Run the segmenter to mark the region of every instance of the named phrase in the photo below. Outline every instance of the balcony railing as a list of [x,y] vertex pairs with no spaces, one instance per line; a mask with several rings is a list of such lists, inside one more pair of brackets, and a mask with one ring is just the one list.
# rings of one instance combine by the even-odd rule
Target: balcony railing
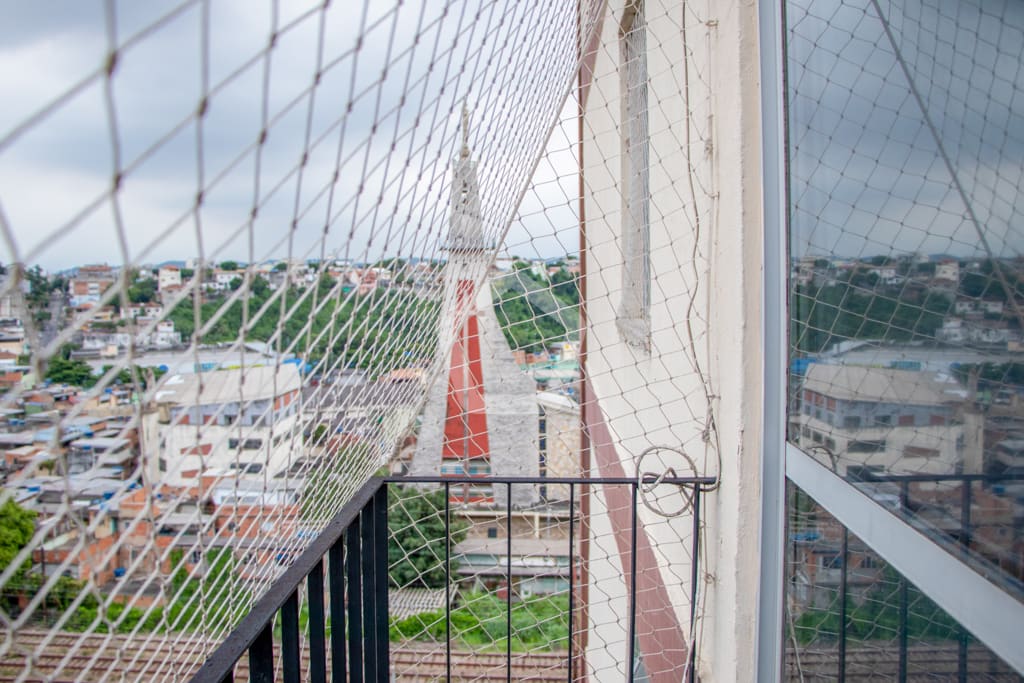
[[[575,637],[586,629],[575,622],[581,592],[578,585],[584,564],[580,561],[575,524],[580,496],[591,486],[628,486],[632,492],[630,554],[622,559],[634,564],[624,575],[624,590],[629,599],[628,634],[622,643],[624,662],[637,662],[636,611],[637,506],[643,487],[671,485],[678,487],[693,518],[691,547],[691,610],[695,599],[700,521],[700,500],[703,490],[715,482],[711,477],[671,478],[646,475],[638,479],[623,478],[375,477],[367,482],[277,580],[193,676],[192,683],[221,683],[242,678],[247,658],[248,680],[255,682],[284,681],[349,681],[353,683],[402,679],[389,669],[392,658],[389,633],[388,486],[398,484],[444,488],[444,531],[443,563],[445,588],[443,680],[452,680],[453,663],[458,677],[479,658],[481,666],[493,672],[503,667],[506,681],[523,677],[521,652],[513,660],[513,503],[512,488],[517,485],[569,487],[568,635],[566,652],[529,655],[526,659],[543,660],[550,679],[553,670],[561,670],[569,682],[583,678],[584,641]],[[499,591],[505,606],[504,653],[491,648],[477,653],[453,652],[452,593],[454,589],[450,524],[458,486],[484,483],[496,490],[505,487],[505,500],[489,509],[505,518],[504,589]],[[440,677],[439,655],[422,664]],[[300,598],[309,614],[305,625],[300,617]],[[626,680],[633,681],[637,666],[628,666]],[[696,652],[688,653],[691,681]]]
[[[961,681],[971,680],[971,675],[984,671],[994,679],[1019,680],[1013,671],[973,638],[965,627],[948,617],[902,575],[843,527],[832,523],[830,530],[800,529],[790,531],[794,556],[790,579],[792,589],[804,591],[795,616],[812,607],[829,617],[820,627],[797,626],[793,642],[814,636],[815,641],[787,648],[790,669],[799,668],[804,674],[842,679],[867,672],[903,683],[923,676]],[[986,538],[1007,527],[1019,506],[1020,491],[1024,489],[1024,475],[1014,473],[992,474],[941,473],[927,474],[893,474],[863,470],[847,476],[849,482],[1003,589],[1009,598],[1024,599],[1024,583],[1014,575],[1020,572],[1019,560],[998,543],[986,542]],[[812,575],[804,569],[815,548],[827,551],[832,566],[818,566]],[[881,612],[891,607],[884,623],[870,611]],[[866,639],[863,634],[866,625],[876,630]],[[801,586],[797,574],[803,574]]]

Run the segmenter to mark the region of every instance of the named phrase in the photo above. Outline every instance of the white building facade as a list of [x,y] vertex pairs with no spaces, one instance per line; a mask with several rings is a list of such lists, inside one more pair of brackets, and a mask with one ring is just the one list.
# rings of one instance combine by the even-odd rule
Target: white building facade
[[724,485],[705,497],[703,514],[707,544],[695,621],[691,621],[689,564],[693,519],[689,513],[665,520],[641,505],[638,516],[636,661],[628,662],[609,644],[627,641],[629,603],[621,577],[630,575],[628,493],[611,486],[596,489],[588,501],[593,539],[615,538],[618,545],[596,540],[589,545],[588,569],[599,590],[589,604],[588,666],[624,675],[631,666],[653,681],[680,681],[687,675],[687,655],[697,639],[697,674],[701,680],[729,681],[754,680],[760,545],[757,524],[761,509],[760,432],[763,410],[761,305],[762,213],[756,7],[738,2],[695,9],[678,2],[610,2],[595,18],[601,29],[585,52],[580,93],[582,102],[583,246],[581,261],[586,309],[583,369],[584,470],[595,476],[635,476],[645,450],[660,447],[644,458],[643,470],[719,477]]

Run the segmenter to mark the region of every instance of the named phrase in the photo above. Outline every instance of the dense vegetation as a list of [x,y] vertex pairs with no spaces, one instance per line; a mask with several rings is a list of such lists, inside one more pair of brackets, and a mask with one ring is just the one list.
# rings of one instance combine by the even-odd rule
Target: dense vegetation
[[[256,278],[247,297],[250,324],[245,339],[249,341],[272,341],[280,323],[282,349],[298,341],[294,348],[316,359],[329,355],[343,357],[345,366],[390,368],[428,357],[432,352],[438,312],[437,302],[408,288],[377,289],[370,296],[330,298],[332,283],[325,275],[318,284],[317,301],[327,300],[319,312],[313,315],[313,296],[308,296],[295,306],[302,296],[302,290],[290,286],[282,298],[264,279]],[[514,272],[494,281],[495,311],[512,347],[535,351],[549,343],[577,337],[579,295],[576,277],[563,268],[552,275],[550,281],[531,272],[527,264],[518,261]],[[221,312],[222,300],[214,299],[201,304],[200,317],[203,324],[214,321],[199,341],[203,343],[231,342],[239,337],[243,320],[243,304],[240,299]],[[170,318],[186,340],[195,330],[194,303],[191,298],[180,303],[171,311]],[[285,304],[287,316],[282,315],[282,300]],[[404,281],[400,275],[394,282],[399,285]]]
[[[0,567],[6,569],[13,563],[17,555],[30,541],[35,531],[35,523],[36,513],[21,507],[9,498],[0,508]],[[26,559],[7,583],[0,604],[6,612],[10,613],[11,605],[16,603],[16,595],[10,595],[10,587],[24,585],[26,573],[31,566],[31,561]]]
[[[94,374],[90,365],[84,361],[55,356],[47,364],[45,379],[55,383],[87,388],[94,386],[101,376]],[[148,388],[150,382],[157,379],[166,374],[166,370],[156,367],[144,367],[134,366],[134,371],[128,368],[121,368],[110,383],[129,385],[134,383],[136,373],[143,389]],[[102,374],[107,372],[114,366],[106,365],[102,367]]]
[[[413,588],[444,588],[446,577],[444,562],[444,544],[447,537],[444,516],[445,505],[443,489],[423,490],[413,487],[390,486],[388,490],[389,497],[388,524],[391,540],[388,551],[390,583],[392,587]],[[459,516],[452,516],[449,522],[450,536],[449,543],[453,547],[464,539],[468,523]],[[453,559],[450,563],[450,572],[455,575],[458,563]]]
[[99,378],[94,374],[90,365],[83,361],[66,359],[58,356],[51,359],[47,365],[45,379],[56,383],[88,388],[93,386]]
[[[245,342],[271,342],[316,361],[327,357],[329,365],[386,370],[430,357],[433,352],[439,307],[436,296],[405,287],[404,260],[390,258],[377,265],[397,269],[393,288],[382,288],[362,296],[335,296],[333,281],[325,274],[316,285],[316,293],[289,285],[282,292],[260,277],[253,278],[249,291],[226,307],[223,295],[202,297],[197,317],[195,297],[190,296],[176,304],[167,315],[186,343],[190,342],[198,324],[204,331],[196,341],[201,344],[231,343],[243,338]],[[564,266],[549,277],[531,272],[529,264],[517,260],[514,271],[494,281],[495,310],[511,347],[537,352],[550,343],[577,338],[579,322],[577,279]],[[31,286],[28,302],[37,317],[50,315],[47,309],[50,292],[64,290],[68,283],[61,277],[47,278],[37,266],[25,272]],[[85,364],[64,358],[51,364],[47,378],[88,387],[94,383]],[[132,282],[126,293],[130,303],[154,303],[160,301],[156,278],[140,279],[129,273]],[[96,330],[117,331],[123,321],[97,321],[92,324]],[[238,267],[237,262],[225,261],[219,266],[227,271]],[[243,285],[242,279],[233,280],[229,297]],[[116,297],[110,303],[118,310],[123,300]],[[191,274],[182,270],[183,279]]]
[[895,293],[887,295],[846,281],[819,287],[812,285],[795,287],[791,299],[793,318],[791,337],[799,351],[817,353],[825,350],[835,343],[847,339],[867,339],[892,342],[932,339],[952,307],[952,297],[937,293],[921,292],[919,297],[912,299]]
[[[299,288],[289,287],[282,295],[259,277],[253,280],[251,291],[246,294],[248,309],[248,330],[243,330],[243,300],[235,301],[222,312],[223,300],[205,301],[200,308],[201,325],[211,323],[209,329],[198,341],[206,344],[232,342],[243,336],[246,341],[279,342],[275,335],[280,325],[281,332],[279,340],[282,350],[290,348],[313,359],[341,357],[343,366],[385,370],[406,365],[411,361],[429,357],[433,351],[438,305],[408,289],[379,289],[367,296],[337,298],[331,295],[332,281],[325,275],[318,284],[317,303],[319,309],[314,315],[312,294],[308,295],[297,305],[303,293]],[[190,298],[179,303],[169,314],[184,340],[190,338],[195,330],[194,301]]]
[[[820,277],[815,283],[794,286],[790,301],[793,315],[791,338],[799,352],[818,353],[843,340],[856,339],[896,342],[933,340],[945,317],[951,313],[957,297],[1003,302],[1024,299],[1024,274],[1004,262],[1001,266],[989,259],[981,261],[974,270],[964,271],[968,264],[960,263],[961,275],[956,290],[930,287],[926,282],[936,273],[936,262],[912,264],[909,260],[875,256],[865,260],[863,264],[846,272],[830,269],[829,260],[821,259],[814,263]],[[886,284],[869,266],[892,266],[903,280],[898,284]]]
[[517,261],[512,272],[494,281],[495,311],[511,348],[535,352],[541,350],[548,344],[578,338],[579,318],[579,291],[576,277],[563,267],[552,275],[549,281],[531,272],[529,264]]
[[[865,641],[870,640],[892,640],[897,637],[899,629],[899,578],[895,571],[887,567],[881,580],[875,582],[860,601],[847,595],[847,612],[846,635],[849,640]],[[908,585],[907,635],[912,641],[927,640],[953,640],[960,634],[957,622],[914,586]],[[809,609],[798,616],[793,624],[793,632],[797,641],[804,645],[816,642],[828,642],[837,640],[840,630],[840,602],[837,596],[825,609]]]
[[[530,597],[513,603],[511,611],[512,640],[511,647],[514,652],[564,650],[568,648],[568,597],[564,593],[559,595]],[[504,652],[507,641],[506,619],[507,607],[506,600],[490,593],[466,592],[461,594],[458,606],[452,609],[450,617],[452,642],[477,649],[489,649]],[[391,641],[412,640],[444,642],[446,626],[444,609],[422,613],[400,620],[391,620],[390,635]]]
[[1007,363],[996,363],[987,362],[975,364],[966,363],[955,365],[954,374],[960,382],[966,384],[970,373],[976,369],[981,385],[988,383],[1024,385],[1024,363],[1011,362]]

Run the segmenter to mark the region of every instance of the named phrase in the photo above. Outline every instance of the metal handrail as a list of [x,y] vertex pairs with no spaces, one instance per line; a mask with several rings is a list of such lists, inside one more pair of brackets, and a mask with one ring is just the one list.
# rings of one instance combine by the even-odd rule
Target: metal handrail
[[190,683],[222,683],[230,678],[236,662],[267,633],[268,624],[272,624],[275,614],[285,606],[303,581],[318,569],[322,572],[322,562],[325,555],[339,544],[345,531],[349,528],[385,484],[384,478],[374,477],[368,480],[342,508],[307,548],[272,585],[237,626],[211,655],[192,678]]
[[[326,683],[327,656],[324,593],[324,557],[329,555],[330,613],[333,619],[330,649],[334,671],[349,672],[352,683],[389,680],[388,647],[387,484],[439,484],[449,491],[452,485],[485,483],[507,487],[506,513],[511,517],[513,485],[568,484],[572,511],[576,493],[587,485],[627,485],[633,487],[630,588],[630,631],[627,656],[631,662],[636,657],[635,610],[637,535],[637,492],[640,487],[660,484],[692,487],[693,549],[691,621],[695,617],[700,493],[717,482],[714,477],[662,477],[645,473],[639,477],[572,477],[416,476],[371,477],[294,562],[264,594],[191,679],[191,683],[223,683],[234,680],[234,668],[243,655],[249,653],[250,681],[270,683],[274,675],[274,616],[281,614],[281,652],[284,681],[301,680],[298,595],[303,581],[307,581],[310,598],[309,631],[309,679],[314,683]],[[570,519],[569,678],[573,680],[572,605],[575,580],[572,555],[573,523]],[[446,670],[451,676],[450,596],[446,616]],[[511,578],[512,533],[507,534],[508,574]],[[450,536],[445,543],[445,570],[450,570]],[[450,513],[450,495],[445,495],[445,524],[447,532]],[[509,605],[506,621],[511,633],[511,587],[506,594]],[[696,652],[690,652],[688,670],[692,676]],[[506,644],[511,679],[511,637]]]

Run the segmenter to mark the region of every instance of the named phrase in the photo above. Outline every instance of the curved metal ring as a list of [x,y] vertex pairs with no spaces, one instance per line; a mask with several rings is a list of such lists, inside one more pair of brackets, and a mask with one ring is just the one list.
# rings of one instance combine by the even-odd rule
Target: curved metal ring
[[[677,484],[684,500],[682,506],[677,510],[668,512],[656,506],[648,497],[665,478],[675,478],[679,476],[671,466],[660,474],[649,472],[643,472],[642,464],[645,458],[652,452],[666,450],[680,455],[688,464],[693,474],[697,474],[695,463],[682,449],[670,446],[656,445],[647,448],[638,455],[636,461],[636,473],[641,502],[653,513],[664,518],[672,518],[684,515],[692,506],[698,484],[694,484],[692,489],[688,485]],[[644,484],[644,478],[654,477],[654,481],[648,484]]]

